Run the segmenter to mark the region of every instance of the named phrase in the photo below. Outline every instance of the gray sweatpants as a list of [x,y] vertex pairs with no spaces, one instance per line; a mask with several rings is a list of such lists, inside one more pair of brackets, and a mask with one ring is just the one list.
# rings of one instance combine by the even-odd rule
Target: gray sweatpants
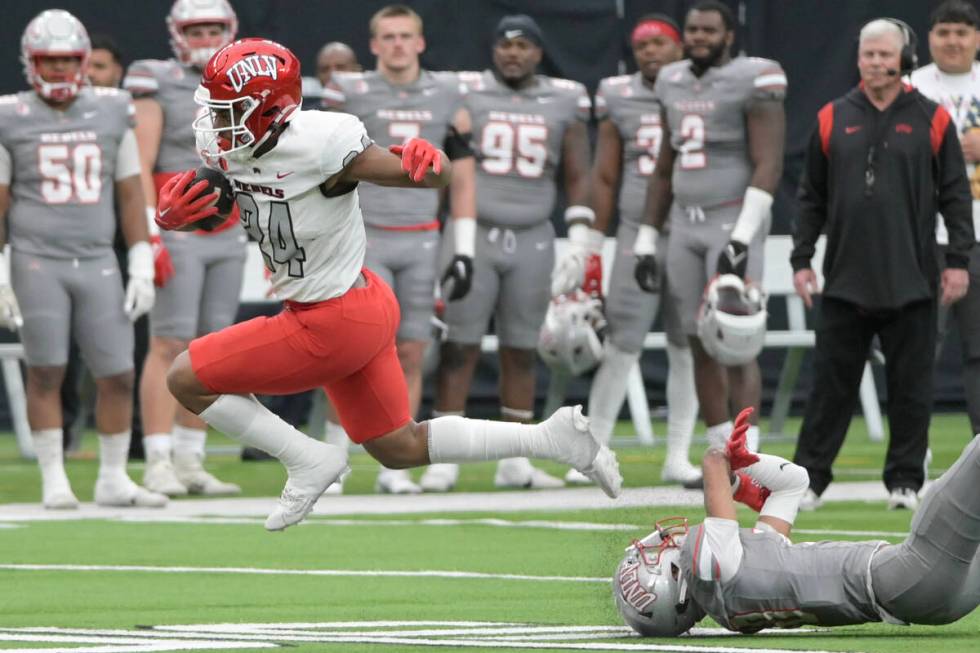
[[872,585],[879,604],[893,616],[910,623],[933,625],[951,623],[970,613],[980,605],[980,435],[971,441],[955,464],[931,485],[912,522],[910,536],[900,544],[883,548],[875,554],[871,564]]

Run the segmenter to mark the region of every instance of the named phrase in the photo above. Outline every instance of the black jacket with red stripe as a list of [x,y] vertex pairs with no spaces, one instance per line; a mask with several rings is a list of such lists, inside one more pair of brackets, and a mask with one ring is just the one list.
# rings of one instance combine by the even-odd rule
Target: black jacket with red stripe
[[945,267],[966,268],[974,241],[971,194],[955,126],[946,110],[910,87],[905,87],[893,103],[882,112],[873,105],[859,86],[821,109],[809,144],[805,169],[799,190],[800,215],[794,231],[794,248],[790,258],[794,271],[811,267],[816,242],[822,230],[827,232],[827,244],[824,262],[824,294],[871,310],[892,309],[935,296],[939,274],[935,233],[937,210],[943,214],[950,235]]

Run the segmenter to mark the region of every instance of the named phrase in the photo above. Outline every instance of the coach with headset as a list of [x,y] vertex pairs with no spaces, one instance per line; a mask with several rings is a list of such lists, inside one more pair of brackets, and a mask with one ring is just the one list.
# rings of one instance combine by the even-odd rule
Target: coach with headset
[[[857,64],[862,84],[822,108],[810,142],[799,194],[800,210],[791,257],[796,291],[809,307],[818,288],[811,262],[819,234],[826,231],[827,245],[823,270],[825,279],[814,361],[814,387],[807,404],[794,461],[808,470],[811,487],[801,507],[814,509],[832,479],[831,466],[842,445],[856,403],[860,381],[873,336],[878,334],[885,354],[890,435],[883,479],[889,494],[889,508],[915,509],[923,481],[932,395],[932,365],[936,334],[936,298],[947,306],[964,296],[968,286],[967,266],[974,238],[970,189],[955,125],[946,110],[901,81],[915,66],[915,35],[905,22],[884,18],[871,21],[860,30]],[[945,217],[950,244],[942,264],[938,262],[935,235],[937,210]]]

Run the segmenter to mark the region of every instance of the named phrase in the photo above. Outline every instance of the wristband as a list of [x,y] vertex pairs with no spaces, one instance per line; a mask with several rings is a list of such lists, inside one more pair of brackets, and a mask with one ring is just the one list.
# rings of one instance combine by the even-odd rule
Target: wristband
[[476,223],[476,219],[471,217],[457,217],[452,220],[455,249],[455,254],[475,258]]
[[659,231],[654,227],[648,224],[640,225],[634,245],[634,256],[656,255],[656,244],[659,237]]
[[733,240],[746,244],[750,243],[761,226],[769,215],[773,201],[773,196],[769,193],[753,186],[748,186],[745,192],[741,210],[730,237]]
[[574,205],[567,207],[564,213],[564,219],[566,223],[581,220],[587,221],[591,226],[595,221],[595,212],[589,207],[582,205]]

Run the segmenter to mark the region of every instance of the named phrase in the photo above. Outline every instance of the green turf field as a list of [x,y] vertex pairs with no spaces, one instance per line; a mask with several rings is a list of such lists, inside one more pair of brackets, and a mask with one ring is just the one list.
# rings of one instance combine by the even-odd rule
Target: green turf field
[[[264,532],[260,519],[228,524],[206,517],[174,522],[104,520],[4,521],[0,515],[0,650],[95,651],[245,650],[287,645],[302,651],[423,651],[432,649],[513,650],[685,651],[796,650],[965,653],[980,650],[980,611],[947,628],[895,627],[877,624],[823,631],[748,637],[723,635],[707,620],[697,636],[671,641],[628,638],[612,604],[607,581],[631,538],[644,536],[657,516],[683,513],[698,521],[704,512],[687,508],[606,508],[488,513],[476,505],[468,512],[314,517],[308,524],[277,535]],[[797,519],[797,539],[861,539],[841,531],[880,531],[896,542],[907,529],[910,515],[886,511],[881,503],[833,503]],[[0,503],[38,501],[39,479],[34,464],[18,460],[11,438],[0,434]],[[249,497],[276,495],[285,476],[275,463],[242,463],[230,456],[213,456],[210,466],[223,478],[240,483]],[[879,479],[884,448],[867,440],[857,419],[836,471],[840,480]],[[969,437],[964,416],[937,416],[933,430],[934,473],[949,466]],[[657,484],[662,447],[618,449],[628,488]],[[89,501],[97,462],[85,459],[69,461],[68,472],[80,500]],[[458,492],[492,490],[493,465],[476,465],[464,471]],[[357,453],[348,493],[370,492],[377,465]],[[766,451],[789,455],[792,443],[766,443]],[[134,464],[130,471],[137,480],[142,471]]]

